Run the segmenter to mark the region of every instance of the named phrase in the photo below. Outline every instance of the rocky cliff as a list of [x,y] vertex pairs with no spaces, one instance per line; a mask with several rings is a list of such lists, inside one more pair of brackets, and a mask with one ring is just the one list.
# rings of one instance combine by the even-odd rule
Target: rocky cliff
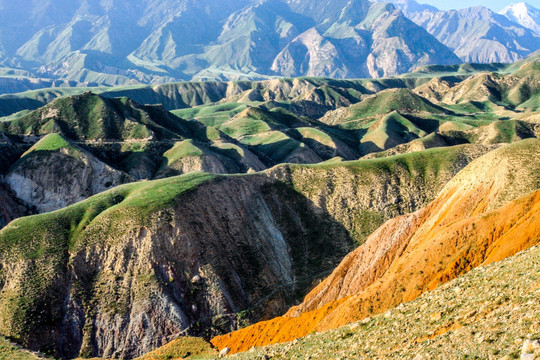
[[70,143],[59,134],[50,134],[44,137],[20,157],[7,174],[5,180],[19,199],[41,212],[45,212],[59,209],[121,184],[133,181],[130,176],[107,165],[89,153]]
[[30,209],[18,198],[8,184],[0,180],[0,229],[6,225],[13,220],[20,217],[28,215],[32,213]]

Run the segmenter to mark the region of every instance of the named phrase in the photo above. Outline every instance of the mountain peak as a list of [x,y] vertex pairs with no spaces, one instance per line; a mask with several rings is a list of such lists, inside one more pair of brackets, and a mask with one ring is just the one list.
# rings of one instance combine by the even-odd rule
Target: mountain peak
[[540,10],[525,2],[521,2],[517,3],[512,3],[506,7],[498,13],[504,16],[510,20],[523,26],[539,34],[540,34]]

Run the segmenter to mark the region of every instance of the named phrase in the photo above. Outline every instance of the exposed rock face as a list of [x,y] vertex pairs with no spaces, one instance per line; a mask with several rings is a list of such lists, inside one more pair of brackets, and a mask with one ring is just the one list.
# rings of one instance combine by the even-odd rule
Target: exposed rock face
[[[271,68],[273,72],[287,76],[320,76],[342,78],[372,77],[376,78],[393,75],[412,70],[418,66],[433,62],[435,57],[440,57],[445,64],[457,63],[455,55],[439,43],[433,41],[425,31],[403,16],[404,15],[389,4],[372,4],[362,1],[342,1],[321,6],[329,11],[324,15],[320,14],[321,7],[319,3],[303,6],[291,1],[292,7],[304,13],[324,19],[323,23],[306,31],[291,41],[275,58]],[[410,41],[404,38],[398,38],[400,33],[406,33],[418,41]],[[425,50],[430,46],[435,47],[433,52]]]
[[535,139],[520,142],[494,151],[478,159],[458,174],[441,192],[436,200],[420,211],[388,221],[368,238],[365,244],[347,256],[331,275],[307,295],[303,303],[293,308],[283,317],[260,323],[233,333],[213,339],[213,343],[220,348],[227,346],[234,352],[245,350],[255,346],[291,340],[314,331],[328,330],[385,310],[400,303],[414,299],[421,294],[478,266],[502,259],[537,244],[540,240],[540,232],[538,215],[540,209],[539,170],[537,162],[530,168],[523,166],[527,158],[538,156],[540,142]]
[[69,145],[53,151],[40,149],[41,144],[59,136],[54,133],[44,138],[19,159],[6,176],[5,180],[18,197],[26,203],[35,207],[40,213],[59,209],[121,184],[132,181],[128,175],[112,168],[81,149]]
[[[338,55],[338,51],[334,45],[326,39],[314,28],[312,28],[296,38],[277,56],[272,65],[271,70],[277,73],[281,73],[285,76],[297,76],[302,73],[308,76],[343,76],[346,71],[343,67]],[[298,56],[299,52],[303,56]]]
[[167,177],[195,172],[204,172],[216,174],[225,174],[244,173],[256,171],[261,171],[267,168],[251,151],[237,145],[219,141],[213,142],[211,146],[204,144],[194,144],[189,140],[176,143],[171,149],[163,154],[164,160],[162,165],[153,177],[157,179]]
[[[242,310],[248,310],[243,321],[270,317],[285,311],[307,288],[320,272],[329,271],[352,246],[352,241],[343,227],[329,220],[325,211],[315,215],[308,202],[297,196],[287,202],[271,182],[261,178],[241,179],[221,179],[218,184],[208,184],[182,197],[172,209],[154,214],[148,227],[126,226],[125,234],[114,238],[109,233],[104,244],[88,245],[70,253],[69,265],[60,263],[55,283],[59,284],[73,278],[72,287],[57,290],[67,295],[67,303],[61,298],[50,303],[61,315],[59,346],[63,355],[136,356],[162,345],[181,334],[212,335],[233,330],[241,319],[237,314]],[[317,235],[320,230],[334,234],[334,241],[327,242]],[[22,286],[7,280],[6,289]]]
[[[53,347],[62,356],[132,357],[152,350],[183,334],[211,336],[227,332],[254,321],[271,318],[284,312],[307,292],[316,281],[332,270],[347,253],[385,219],[420,208],[470,159],[459,147],[442,153],[421,154],[417,156],[314,167],[281,166],[261,174],[215,178],[206,174],[125,185],[60,211],[17,220],[0,232],[0,263],[2,267],[0,306],[6,313],[0,331],[7,336],[20,336],[21,342],[32,348]],[[24,294],[32,294],[26,304],[16,302]],[[185,191],[187,181],[198,185]],[[442,159],[452,159],[446,165]]]
[[4,134],[0,132],[0,229],[16,218],[31,214],[31,209],[20,200],[5,181],[5,175],[8,171],[11,165],[27,150],[30,145],[19,144],[15,144]]

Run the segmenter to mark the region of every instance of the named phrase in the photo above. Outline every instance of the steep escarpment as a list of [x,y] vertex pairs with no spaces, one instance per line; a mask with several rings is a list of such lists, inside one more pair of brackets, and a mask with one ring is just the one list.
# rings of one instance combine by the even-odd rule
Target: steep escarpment
[[40,212],[44,212],[59,209],[121,184],[133,181],[130,176],[107,165],[89,153],[70,143],[59,134],[49,134],[44,137],[20,157],[7,174],[5,180],[18,197],[26,203],[35,208]]
[[368,238],[365,244],[347,256],[331,275],[306,296],[302,304],[291,309],[285,316],[257,324],[230,334],[213,339],[213,343],[220,348],[228,347],[235,351],[243,351],[255,346],[286,341],[306,335],[312,331],[328,330],[382,311],[406,301],[412,300],[421,294],[477,266],[502,259],[538,243],[540,239],[540,232],[538,215],[540,207],[540,184],[538,162],[534,162],[531,166],[523,166],[532,158],[537,158],[540,150],[540,142],[535,139],[524,141],[498,149],[478,159],[464,169],[442,190],[437,199],[422,210],[388,221]]
[[11,165],[32,145],[21,142],[16,142],[8,136],[0,132],[0,228],[4,227],[8,223],[14,219],[23,216],[31,214],[33,210],[20,199],[6,182],[5,180],[5,176]]
[[376,225],[391,217],[421,208],[461,167],[485,151],[465,146],[374,160],[313,166],[290,165],[277,167],[264,173],[240,176],[222,176],[197,174],[120,186],[59,211],[15,220],[0,232],[0,263],[2,267],[0,311],[3,315],[0,331],[32,349],[47,349],[65,357],[83,356],[128,357],[139,355],[160,346],[181,335],[211,336],[227,332],[261,319],[268,319],[283,313],[305,295],[315,282],[330,273],[346,254],[365,239]]

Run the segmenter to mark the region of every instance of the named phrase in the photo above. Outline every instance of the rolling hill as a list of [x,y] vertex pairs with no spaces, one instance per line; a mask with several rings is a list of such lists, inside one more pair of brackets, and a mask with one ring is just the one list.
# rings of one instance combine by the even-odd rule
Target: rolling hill
[[[15,338],[26,347],[38,350],[48,349],[61,356],[99,356],[108,357],[140,355],[172,340],[180,334],[213,336],[262,319],[267,319],[282,313],[305,295],[314,282],[328,274],[355,245],[362,242],[384,220],[418,209],[429,201],[460,168],[490,149],[466,146],[377,160],[363,160],[344,164],[288,165],[252,175],[223,176],[198,173],[158,180],[122,185],[61,210],[14,220],[0,232],[0,257],[4,273],[0,304],[3,317],[1,334]],[[112,325],[115,330],[115,339],[106,336]]]
[[[27,104],[28,96],[50,103],[34,111],[27,110],[0,120],[0,131],[12,139],[6,138],[3,164],[0,173],[4,176],[5,204],[21,203],[26,207],[4,205],[4,219],[12,219],[32,211],[54,210],[84,199],[110,187],[142,179],[157,179],[200,171],[222,174],[245,173],[264,170],[281,163],[305,164],[373,158],[431,148],[467,144],[496,145],[538,136],[538,64],[536,55],[518,63],[497,68],[498,72],[483,72],[494,67],[459,66],[423,68],[406,76],[390,79],[349,81],[312,78],[274,80],[259,82],[204,83],[180,83],[150,88],[146,87],[99,89],[100,96],[89,92],[63,97],[71,92],[48,91],[25,95],[27,99],[12,96],[4,100],[17,104]],[[163,102],[167,107],[180,108],[169,113],[163,106],[138,104],[126,96],[137,99]],[[69,180],[57,182],[51,181],[58,174],[69,176]],[[8,208],[19,209],[10,215]]]
[[[260,356],[294,357],[303,351],[320,358],[329,341],[336,342],[335,351],[346,357],[404,356],[422,351],[432,354],[471,354],[456,342],[478,328],[482,337],[477,356],[485,354],[487,343],[523,340],[534,323],[527,320],[504,328],[474,314],[457,323],[448,316],[473,308],[483,315],[481,292],[469,297],[455,293],[464,305],[443,311],[432,299],[447,295],[447,282],[477,279],[475,268],[509,258],[538,244],[540,119],[538,84],[538,53],[512,64],[425,65],[405,75],[375,79],[341,80],[314,77],[257,81],[187,82],[147,86],[46,89],[0,97],[5,117],[0,119],[0,354],[26,359],[40,354],[23,351],[24,347],[53,358],[120,358],[167,359],[176,357],[215,358],[226,346],[232,354],[257,348],[238,357]],[[336,31],[335,23],[355,16],[355,12],[388,9],[387,5],[355,5],[349,14],[337,11],[330,2],[318,7],[315,2],[291,2],[286,10],[302,16],[307,27],[331,14],[326,31]],[[259,17],[284,12],[282,3],[273,1],[247,7],[242,14],[261,27]],[[507,303],[522,311],[512,286],[506,279],[492,279],[481,291],[509,285],[507,296],[492,306],[507,315]],[[403,330],[379,350],[370,347],[379,335],[403,326],[413,335],[406,350],[393,347],[403,340]],[[243,31],[235,17],[229,19],[227,42]],[[178,56],[177,49],[157,47],[145,56]],[[428,319],[403,318],[399,309],[418,314],[429,308]],[[507,260],[510,266],[522,267],[521,255],[530,260],[535,249]],[[342,348],[361,335],[367,339],[362,348]],[[430,340],[446,346],[447,352],[427,347]],[[498,335],[490,336],[484,326],[491,326]],[[529,283],[529,277],[522,277],[519,287]],[[536,294],[526,293],[526,305]],[[516,353],[514,347],[499,353]],[[269,346],[286,340],[293,343]]]

